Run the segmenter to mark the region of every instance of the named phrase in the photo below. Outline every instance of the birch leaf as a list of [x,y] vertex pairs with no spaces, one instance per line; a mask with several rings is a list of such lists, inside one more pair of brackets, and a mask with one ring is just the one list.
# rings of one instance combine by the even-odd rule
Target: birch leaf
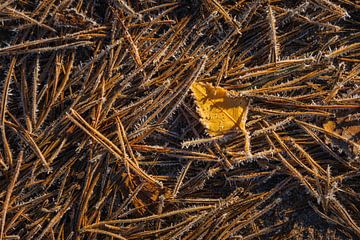
[[[330,132],[333,132],[345,138],[345,139],[352,140],[356,145],[352,148],[352,152],[356,155],[360,155],[360,126],[358,122],[358,120],[350,120],[345,117],[343,118],[339,118],[335,121],[330,120],[324,123],[323,126],[324,129]],[[351,148],[348,144],[338,140],[334,138],[327,138],[328,142],[329,142],[333,145],[336,145],[346,151],[349,148]]]
[[206,128],[211,136],[222,134],[226,132],[235,128],[241,129],[245,128],[243,119],[246,119],[246,110],[248,103],[247,99],[240,97],[235,97],[229,96],[229,91],[223,88],[219,87],[215,87],[209,84],[201,83],[194,82],[191,87],[192,92],[196,102],[198,112],[201,118],[201,122]]

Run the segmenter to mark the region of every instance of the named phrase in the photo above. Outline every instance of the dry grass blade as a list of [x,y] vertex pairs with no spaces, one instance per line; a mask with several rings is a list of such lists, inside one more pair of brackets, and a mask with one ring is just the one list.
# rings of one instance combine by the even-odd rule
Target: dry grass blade
[[231,24],[240,35],[241,33],[241,27],[238,22],[236,22],[222,6],[217,0],[206,0],[206,3],[213,7],[223,16],[225,20]]
[[2,213],[1,224],[0,235],[0,239],[6,239],[6,232],[4,231],[5,229],[6,219],[8,208],[10,201],[11,196],[14,189],[15,185],[20,173],[20,169],[23,159],[23,151],[21,151],[18,156],[16,166],[14,170],[14,174],[12,177],[7,190],[5,200],[3,204]]
[[[90,126],[75,110],[71,109],[71,115],[67,113],[67,117],[83,130],[91,137],[96,141],[98,142],[110,151],[113,155],[119,159],[119,160],[124,159],[126,160],[126,158],[123,158],[123,154],[120,149],[117,148],[117,146],[99,132],[95,129]],[[160,186],[162,186],[161,182],[158,181],[146,173],[135,163],[130,159],[128,159],[127,164],[131,165],[131,169],[142,177],[150,182]]]
[[5,7],[2,11],[7,14],[11,17],[23,19],[39,26],[53,32],[58,32],[53,28],[48,26],[34,19],[29,16],[28,16],[22,12],[16,10],[16,9],[9,7]]
[[40,240],[43,239],[43,238],[47,232],[51,230],[54,225],[57,224],[57,223],[62,217],[69,209],[69,206],[73,200],[72,198],[68,198],[68,199],[64,204],[64,205],[50,221],[46,227],[43,230],[37,238],[38,239]]
[[[10,165],[12,165],[12,155],[6,135],[5,128],[5,116],[7,109],[9,90],[10,92],[10,85],[14,69],[16,63],[16,59],[14,56],[11,61],[5,81],[2,93],[1,105],[0,124],[2,140],[3,146],[5,151],[5,155],[6,163],[5,163],[1,160],[0,159],[0,164],[6,169],[7,169],[9,164]],[[7,162],[8,165],[6,165]]]
[[93,1],[53,0],[23,1],[3,0],[0,4],[0,210],[0,239],[55,239],[59,240],[82,239],[182,239],[187,240],[210,239],[360,239],[360,189],[359,180],[360,152],[360,87],[360,36],[359,29],[360,3],[348,0],[236,0],[167,0],[147,1],[127,0]]
[[276,28],[276,21],[275,17],[273,13],[273,10],[270,4],[270,0],[268,3],[268,14],[270,29],[270,35],[271,43],[273,47],[271,48],[271,52],[269,56],[270,63],[271,62],[278,62],[280,59],[280,47],[277,39]]
[[212,205],[207,205],[209,206],[205,206],[190,208],[182,209],[170,212],[165,213],[158,215],[154,215],[146,217],[130,219],[122,219],[106,221],[102,221],[92,225],[86,226],[86,229],[90,229],[107,224],[127,223],[134,223],[138,222],[149,221],[162,218],[173,216],[178,214],[182,214],[206,210],[214,208],[214,206]]

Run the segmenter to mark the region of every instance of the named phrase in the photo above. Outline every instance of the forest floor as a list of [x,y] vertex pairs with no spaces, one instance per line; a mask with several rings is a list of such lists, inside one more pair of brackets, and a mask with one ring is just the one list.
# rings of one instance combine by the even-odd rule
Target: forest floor
[[232,239],[360,239],[360,2],[356,0],[141,0],[101,0],[66,1],[55,0],[23,1],[2,0],[0,8],[0,239],[180,239],[193,240]]

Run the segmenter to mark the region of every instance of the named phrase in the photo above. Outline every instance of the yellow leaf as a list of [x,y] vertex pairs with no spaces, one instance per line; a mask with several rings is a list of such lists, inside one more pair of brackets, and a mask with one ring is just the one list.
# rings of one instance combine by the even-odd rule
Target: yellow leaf
[[331,132],[333,132],[334,131],[336,127],[336,123],[334,121],[330,121],[330,120],[328,121],[323,124],[323,128],[328,131]]
[[[360,126],[358,122],[358,120],[351,120],[346,117],[342,117],[344,118],[339,118],[335,121],[330,120],[324,123],[323,126],[324,129],[330,132],[336,133],[337,134],[348,140],[352,140],[355,144],[356,145],[352,148],[352,152],[356,155],[360,155]],[[338,141],[334,138],[328,138],[327,140],[333,144],[338,146],[344,149],[349,148],[348,144],[343,144],[342,142]]]
[[246,109],[248,104],[248,100],[242,97],[233,97],[229,96],[229,92],[225,89],[220,87],[213,87],[212,85],[203,83],[198,83],[194,82],[191,87],[192,92],[197,104],[197,109],[200,116],[202,124],[207,128],[208,132],[211,136],[222,134],[226,132],[235,128],[243,129],[245,128],[243,119],[246,118]]
[[350,139],[357,143],[360,143],[360,139],[356,136],[360,134],[360,126],[358,122],[358,120],[350,120],[345,117],[342,118],[338,118],[335,123],[335,121],[330,120],[324,123],[323,126],[324,129],[330,132],[334,132],[338,134],[347,139]]

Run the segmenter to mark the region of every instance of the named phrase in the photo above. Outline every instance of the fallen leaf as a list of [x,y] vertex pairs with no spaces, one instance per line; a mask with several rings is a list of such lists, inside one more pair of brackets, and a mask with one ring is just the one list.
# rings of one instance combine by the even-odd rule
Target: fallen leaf
[[323,128],[328,131],[330,132],[334,132],[336,127],[336,123],[333,121],[330,120],[328,121],[323,124]]
[[[328,131],[331,132],[338,134],[346,139],[354,141],[355,143],[359,145],[360,143],[360,126],[358,120],[351,120],[347,117],[342,117],[344,118],[339,118],[335,121],[328,120],[323,124],[323,128]],[[348,151],[349,146],[345,143],[334,138],[327,138],[327,141],[331,143],[333,145],[335,145],[341,148],[346,152],[351,151],[356,155],[360,155],[360,149],[355,147],[353,147],[352,151],[350,148]]]
[[245,111],[248,104],[248,100],[242,97],[234,97],[229,95],[229,91],[221,87],[215,87],[209,84],[201,83],[194,82],[191,87],[192,92],[197,104],[197,110],[201,118],[201,122],[206,128],[208,132],[211,136],[222,134],[226,132],[235,128],[243,129],[243,126],[241,126],[243,118],[247,111]]

